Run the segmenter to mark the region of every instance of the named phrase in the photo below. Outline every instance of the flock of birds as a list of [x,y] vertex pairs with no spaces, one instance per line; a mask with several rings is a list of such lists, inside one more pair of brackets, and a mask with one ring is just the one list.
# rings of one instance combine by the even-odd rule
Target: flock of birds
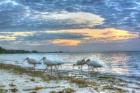
[[[49,71],[50,69],[52,74],[53,69],[54,67],[56,71],[57,69],[57,72],[59,68],[63,66],[62,65],[65,63],[63,62],[53,61],[49,60],[45,57],[44,57],[39,61],[36,60],[32,58],[27,57],[24,61],[29,62],[27,63],[33,65],[34,71],[35,69],[38,64],[42,64],[43,63],[46,67],[46,69],[44,69],[44,73],[47,69]],[[73,70],[75,66],[79,66],[77,67],[80,68],[81,72],[84,65],[87,65],[88,67],[88,72],[90,70],[94,71],[92,70],[97,69],[105,66],[104,65],[104,64],[101,63],[96,61],[92,61],[89,59],[81,59],[83,60],[79,60],[74,64],[73,65]]]

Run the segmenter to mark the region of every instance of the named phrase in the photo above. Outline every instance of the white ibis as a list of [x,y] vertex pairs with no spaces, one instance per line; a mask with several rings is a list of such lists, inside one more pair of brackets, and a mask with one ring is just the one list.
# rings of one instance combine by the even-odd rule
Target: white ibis
[[26,57],[28,58],[24,58],[26,59],[22,62],[26,61],[30,64],[33,65],[34,71],[37,64],[41,64],[42,63],[32,58]]
[[87,58],[86,63],[88,66],[88,71],[90,67],[91,69],[92,67],[92,71],[94,68],[99,68],[104,67],[104,64],[100,62],[94,61],[90,61],[92,60],[88,59]]
[[83,64],[84,66],[86,64],[86,60],[84,59],[80,60],[79,60],[74,64],[73,65],[73,69],[74,67],[74,66],[78,66],[82,71]]
[[[44,73],[46,71],[48,67],[51,67],[51,75],[52,73],[52,68],[55,67],[56,71],[59,67],[60,66],[65,63],[61,62],[53,61],[46,59],[48,58],[44,57],[39,61],[42,61],[43,59],[43,63],[47,66],[45,70],[44,69]],[[58,68],[57,69],[57,67],[58,67]]]

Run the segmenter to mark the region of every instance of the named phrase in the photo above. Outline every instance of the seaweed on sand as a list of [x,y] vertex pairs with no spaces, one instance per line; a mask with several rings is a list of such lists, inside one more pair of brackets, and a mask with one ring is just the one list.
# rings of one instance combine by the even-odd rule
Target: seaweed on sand
[[111,85],[105,85],[107,86],[103,86],[103,89],[104,91],[107,90],[113,91],[115,93],[126,93],[126,91],[120,88],[115,87]]
[[58,93],[55,91],[51,91],[48,93]]
[[[121,83],[124,82],[120,79],[117,79],[115,76],[111,75],[104,75],[100,76],[96,75],[94,76],[98,78],[95,78],[95,80],[91,80],[77,79],[73,77],[65,76],[61,75],[61,77],[49,76],[51,75],[46,74],[42,71],[34,71],[30,68],[24,68],[19,66],[8,64],[6,64],[0,63],[0,69],[8,70],[18,74],[26,74],[30,76],[37,77],[39,77],[46,81],[55,80],[66,80],[70,82],[71,83],[76,83],[76,84],[80,86],[78,87],[91,87],[98,91],[102,90],[100,89],[111,90],[112,87],[108,86],[109,84],[112,85],[118,85],[121,81]],[[122,89],[120,89],[114,88],[114,90],[118,91],[116,92],[114,93],[124,93]],[[104,87],[105,86],[107,87]]]
[[43,89],[45,89],[45,87],[40,86],[36,86],[36,87],[29,89],[23,90],[26,91],[32,91],[30,90],[37,91]]
[[60,91],[55,92],[57,91],[51,91],[48,93],[74,93],[76,91],[74,89],[70,88],[66,88]]
[[71,93],[75,92],[75,90],[71,88],[66,88],[62,90],[62,93]]
[[38,93],[35,91],[31,91],[33,92],[29,92],[32,93]]
[[70,81],[72,83],[76,83],[76,84],[80,86],[78,87],[88,87],[88,82],[86,80],[78,79],[71,78]]
[[26,74],[33,77],[40,77],[44,80],[46,81],[49,80],[56,80],[56,77],[45,74],[44,73],[43,71],[34,71],[30,68],[25,68],[23,67],[10,64],[6,64],[0,63],[0,69],[7,70],[11,71],[17,74]]
[[9,86],[13,87],[17,86],[13,83],[9,84]]
[[8,90],[0,88],[0,93],[7,93],[8,91]]
[[15,93],[19,90],[17,88],[14,88],[10,89],[12,93]]

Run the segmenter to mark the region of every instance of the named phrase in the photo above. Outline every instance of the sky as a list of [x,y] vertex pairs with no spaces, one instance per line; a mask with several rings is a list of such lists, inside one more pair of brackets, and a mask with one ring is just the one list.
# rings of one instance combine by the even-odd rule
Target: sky
[[69,52],[81,52],[104,51],[140,51],[140,1],[138,0],[0,0],[0,46],[9,49],[15,49],[34,50],[46,52],[60,51]]

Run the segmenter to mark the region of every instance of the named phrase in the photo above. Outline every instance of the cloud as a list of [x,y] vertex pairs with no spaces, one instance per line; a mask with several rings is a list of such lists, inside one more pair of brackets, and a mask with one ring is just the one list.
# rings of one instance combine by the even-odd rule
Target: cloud
[[41,32],[37,32],[33,34],[35,35],[25,37],[24,39],[26,40],[37,41],[47,40],[60,39],[82,39],[84,36],[78,34],[64,33],[48,33],[45,31],[46,32],[42,31]]
[[30,18],[36,20],[51,21],[61,24],[61,23],[66,24],[73,24],[80,25],[84,25],[88,27],[93,27],[97,25],[100,25],[104,23],[104,18],[103,18],[100,16],[92,13],[84,12],[69,12],[65,11],[55,12],[37,12],[36,10],[36,15],[34,15]]
[[106,28],[102,29],[71,29],[56,31],[51,32],[54,33],[68,33],[79,34],[85,36],[84,40],[85,39],[86,40],[99,41],[103,41],[107,42],[112,41],[120,41],[132,39],[139,38],[140,36],[138,32],[131,32],[124,30],[117,29],[113,28]]
[[[3,7],[1,8],[0,9],[0,16],[1,20],[0,25],[1,28],[6,29],[10,28],[14,29],[16,28],[24,30],[31,29],[40,29],[59,29],[64,28],[87,27],[94,27],[98,25],[102,25],[103,24],[105,19],[99,15],[93,14],[95,13],[87,12],[81,12],[83,11],[75,12],[71,12],[60,10],[62,11],[39,11],[35,10],[30,7],[26,5],[24,5],[20,3],[15,2],[15,1],[8,0],[6,1],[0,2],[1,3],[0,7]],[[5,7],[6,5],[6,9]]]
[[11,0],[2,0],[0,3],[0,5],[11,4],[17,6],[15,5],[20,5],[15,1]]
[[81,42],[80,40],[68,39],[56,39],[49,42],[52,44],[62,46],[76,46],[82,43]]
[[[18,29],[23,30],[27,30],[54,29],[77,28],[82,28],[95,27],[96,25],[100,25],[100,27],[115,27],[128,30],[135,31],[139,31],[140,26],[139,25],[140,17],[139,19],[140,12],[139,1],[133,0],[125,1],[125,5],[123,5],[124,1],[120,0],[121,1],[103,0],[77,0],[79,1],[73,0],[71,1],[67,0],[0,0],[0,28],[1,30],[5,30],[9,29],[14,31]],[[130,4],[129,8],[127,5],[129,5]]]
[[66,33],[73,34],[77,35],[76,34],[84,36],[82,37],[84,38],[74,39],[62,39],[50,40],[51,43],[55,45],[66,46],[75,46],[84,45],[90,43],[96,42],[105,43],[109,43],[119,41],[119,42],[127,40],[135,39],[140,37],[138,32],[131,32],[124,30],[117,29],[113,28],[107,28],[103,29],[70,29],[64,30],[50,31],[50,33],[60,33],[58,34],[63,33],[63,34]]
[[131,32],[124,30],[117,29],[113,28],[95,29],[89,29],[85,28],[87,29],[75,29],[57,30],[42,31],[36,32],[0,32],[0,41],[15,41],[16,45],[18,43],[22,43],[26,45],[26,44],[31,45],[46,45],[50,44],[62,46],[77,46],[84,45],[90,43],[96,42],[103,43],[109,43],[118,41],[121,42],[123,41],[135,39],[140,37],[138,32]]
[[16,37],[14,36],[1,36],[0,34],[0,41],[5,41],[9,40],[7,41],[11,40],[9,41],[16,40]]
[[[69,12],[64,10],[54,11],[43,11],[34,9],[32,5],[25,4],[26,0],[24,3],[19,1],[13,0],[4,0],[0,1],[0,21],[1,19],[0,25],[0,29],[17,29],[24,30],[31,29],[35,30],[34,29],[38,30],[43,29],[53,29],[58,28],[56,29],[64,28],[68,28],[73,27],[71,28],[80,27],[94,27],[98,25],[100,25],[104,23],[104,18],[103,18],[99,15],[93,14],[95,13],[80,11],[76,12],[78,11]],[[91,17],[86,17],[89,16]],[[36,5],[35,7],[37,7]]]
[[15,40],[14,41],[18,39],[16,38],[23,37],[31,36],[35,33],[32,32],[0,32],[0,41],[11,41]]

